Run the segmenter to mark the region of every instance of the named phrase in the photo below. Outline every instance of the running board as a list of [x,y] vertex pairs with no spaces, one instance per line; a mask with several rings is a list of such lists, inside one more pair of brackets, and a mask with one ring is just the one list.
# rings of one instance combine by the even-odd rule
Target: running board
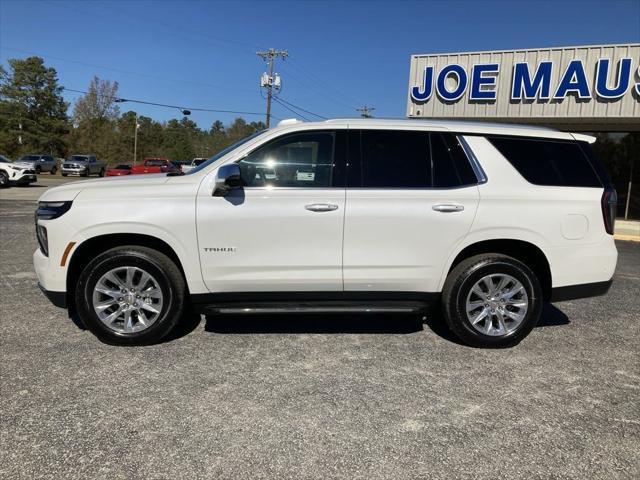
[[369,302],[365,303],[345,302],[300,302],[284,303],[280,302],[240,303],[235,303],[199,305],[195,305],[200,313],[239,314],[279,314],[296,313],[300,314],[309,313],[341,313],[346,314],[369,313],[415,313],[424,311],[427,306],[424,302],[387,301],[383,302]]

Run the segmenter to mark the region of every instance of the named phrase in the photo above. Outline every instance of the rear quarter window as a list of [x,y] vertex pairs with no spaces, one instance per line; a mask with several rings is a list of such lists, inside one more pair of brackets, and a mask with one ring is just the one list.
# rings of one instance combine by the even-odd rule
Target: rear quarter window
[[488,139],[493,145],[526,180],[534,185],[577,187],[602,187],[602,183],[587,157],[577,142],[522,138],[489,136]]

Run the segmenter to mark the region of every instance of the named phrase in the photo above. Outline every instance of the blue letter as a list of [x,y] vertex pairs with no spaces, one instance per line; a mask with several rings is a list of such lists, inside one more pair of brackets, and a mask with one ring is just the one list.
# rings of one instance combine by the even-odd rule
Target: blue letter
[[524,62],[515,63],[514,69],[511,100],[522,100],[524,91],[524,98],[527,100],[535,100],[536,98],[545,99],[549,99],[550,95],[550,83],[553,64],[551,61],[542,61],[538,66],[533,79],[531,77],[528,63]]
[[[442,69],[438,76],[437,83],[437,92],[440,97],[446,101],[453,101],[457,100],[463,96],[467,86],[467,75],[465,70],[461,65],[451,64]],[[450,74],[454,74],[457,78],[457,87],[452,91],[447,91],[445,81]]]
[[428,100],[432,95],[433,83],[433,66],[427,66],[424,70],[423,86],[421,91],[420,86],[414,86],[411,90],[411,95],[414,100],[418,102],[424,102]]
[[[493,88],[496,84],[496,76],[484,77],[483,73],[499,73],[499,64],[494,63],[492,64],[478,64],[473,66],[472,75],[470,99],[473,100],[496,100],[496,92]],[[492,89],[486,90],[481,89],[481,85],[487,85],[492,87]]]
[[577,91],[579,98],[591,98],[591,96],[582,61],[578,59],[570,62],[564,74],[561,79],[557,89],[554,95],[554,99],[562,99],[566,97],[567,93]]
[[618,61],[618,74],[616,83],[613,89],[608,88],[607,83],[609,71],[610,60],[605,58],[598,60],[596,71],[596,91],[598,95],[604,98],[613,99],[622,97],[626,93],[629,84],[632,58],[623,58]]

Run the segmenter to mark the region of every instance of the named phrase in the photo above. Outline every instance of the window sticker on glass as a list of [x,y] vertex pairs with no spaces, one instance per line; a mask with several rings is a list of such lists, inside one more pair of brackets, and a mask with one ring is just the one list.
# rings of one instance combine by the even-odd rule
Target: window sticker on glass
[[309,181],[313,182],[315,179],[315,173],[311,172],[303,172],[297,171],[296,174],[296,180],[299,181]]

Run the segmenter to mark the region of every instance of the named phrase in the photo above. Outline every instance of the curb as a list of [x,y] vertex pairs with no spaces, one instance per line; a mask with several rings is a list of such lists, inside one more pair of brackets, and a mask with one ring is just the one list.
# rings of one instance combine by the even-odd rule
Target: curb
[[635,235],[615,234],[614,237],[615,240],[628,241],[640,242],[640,236]]

